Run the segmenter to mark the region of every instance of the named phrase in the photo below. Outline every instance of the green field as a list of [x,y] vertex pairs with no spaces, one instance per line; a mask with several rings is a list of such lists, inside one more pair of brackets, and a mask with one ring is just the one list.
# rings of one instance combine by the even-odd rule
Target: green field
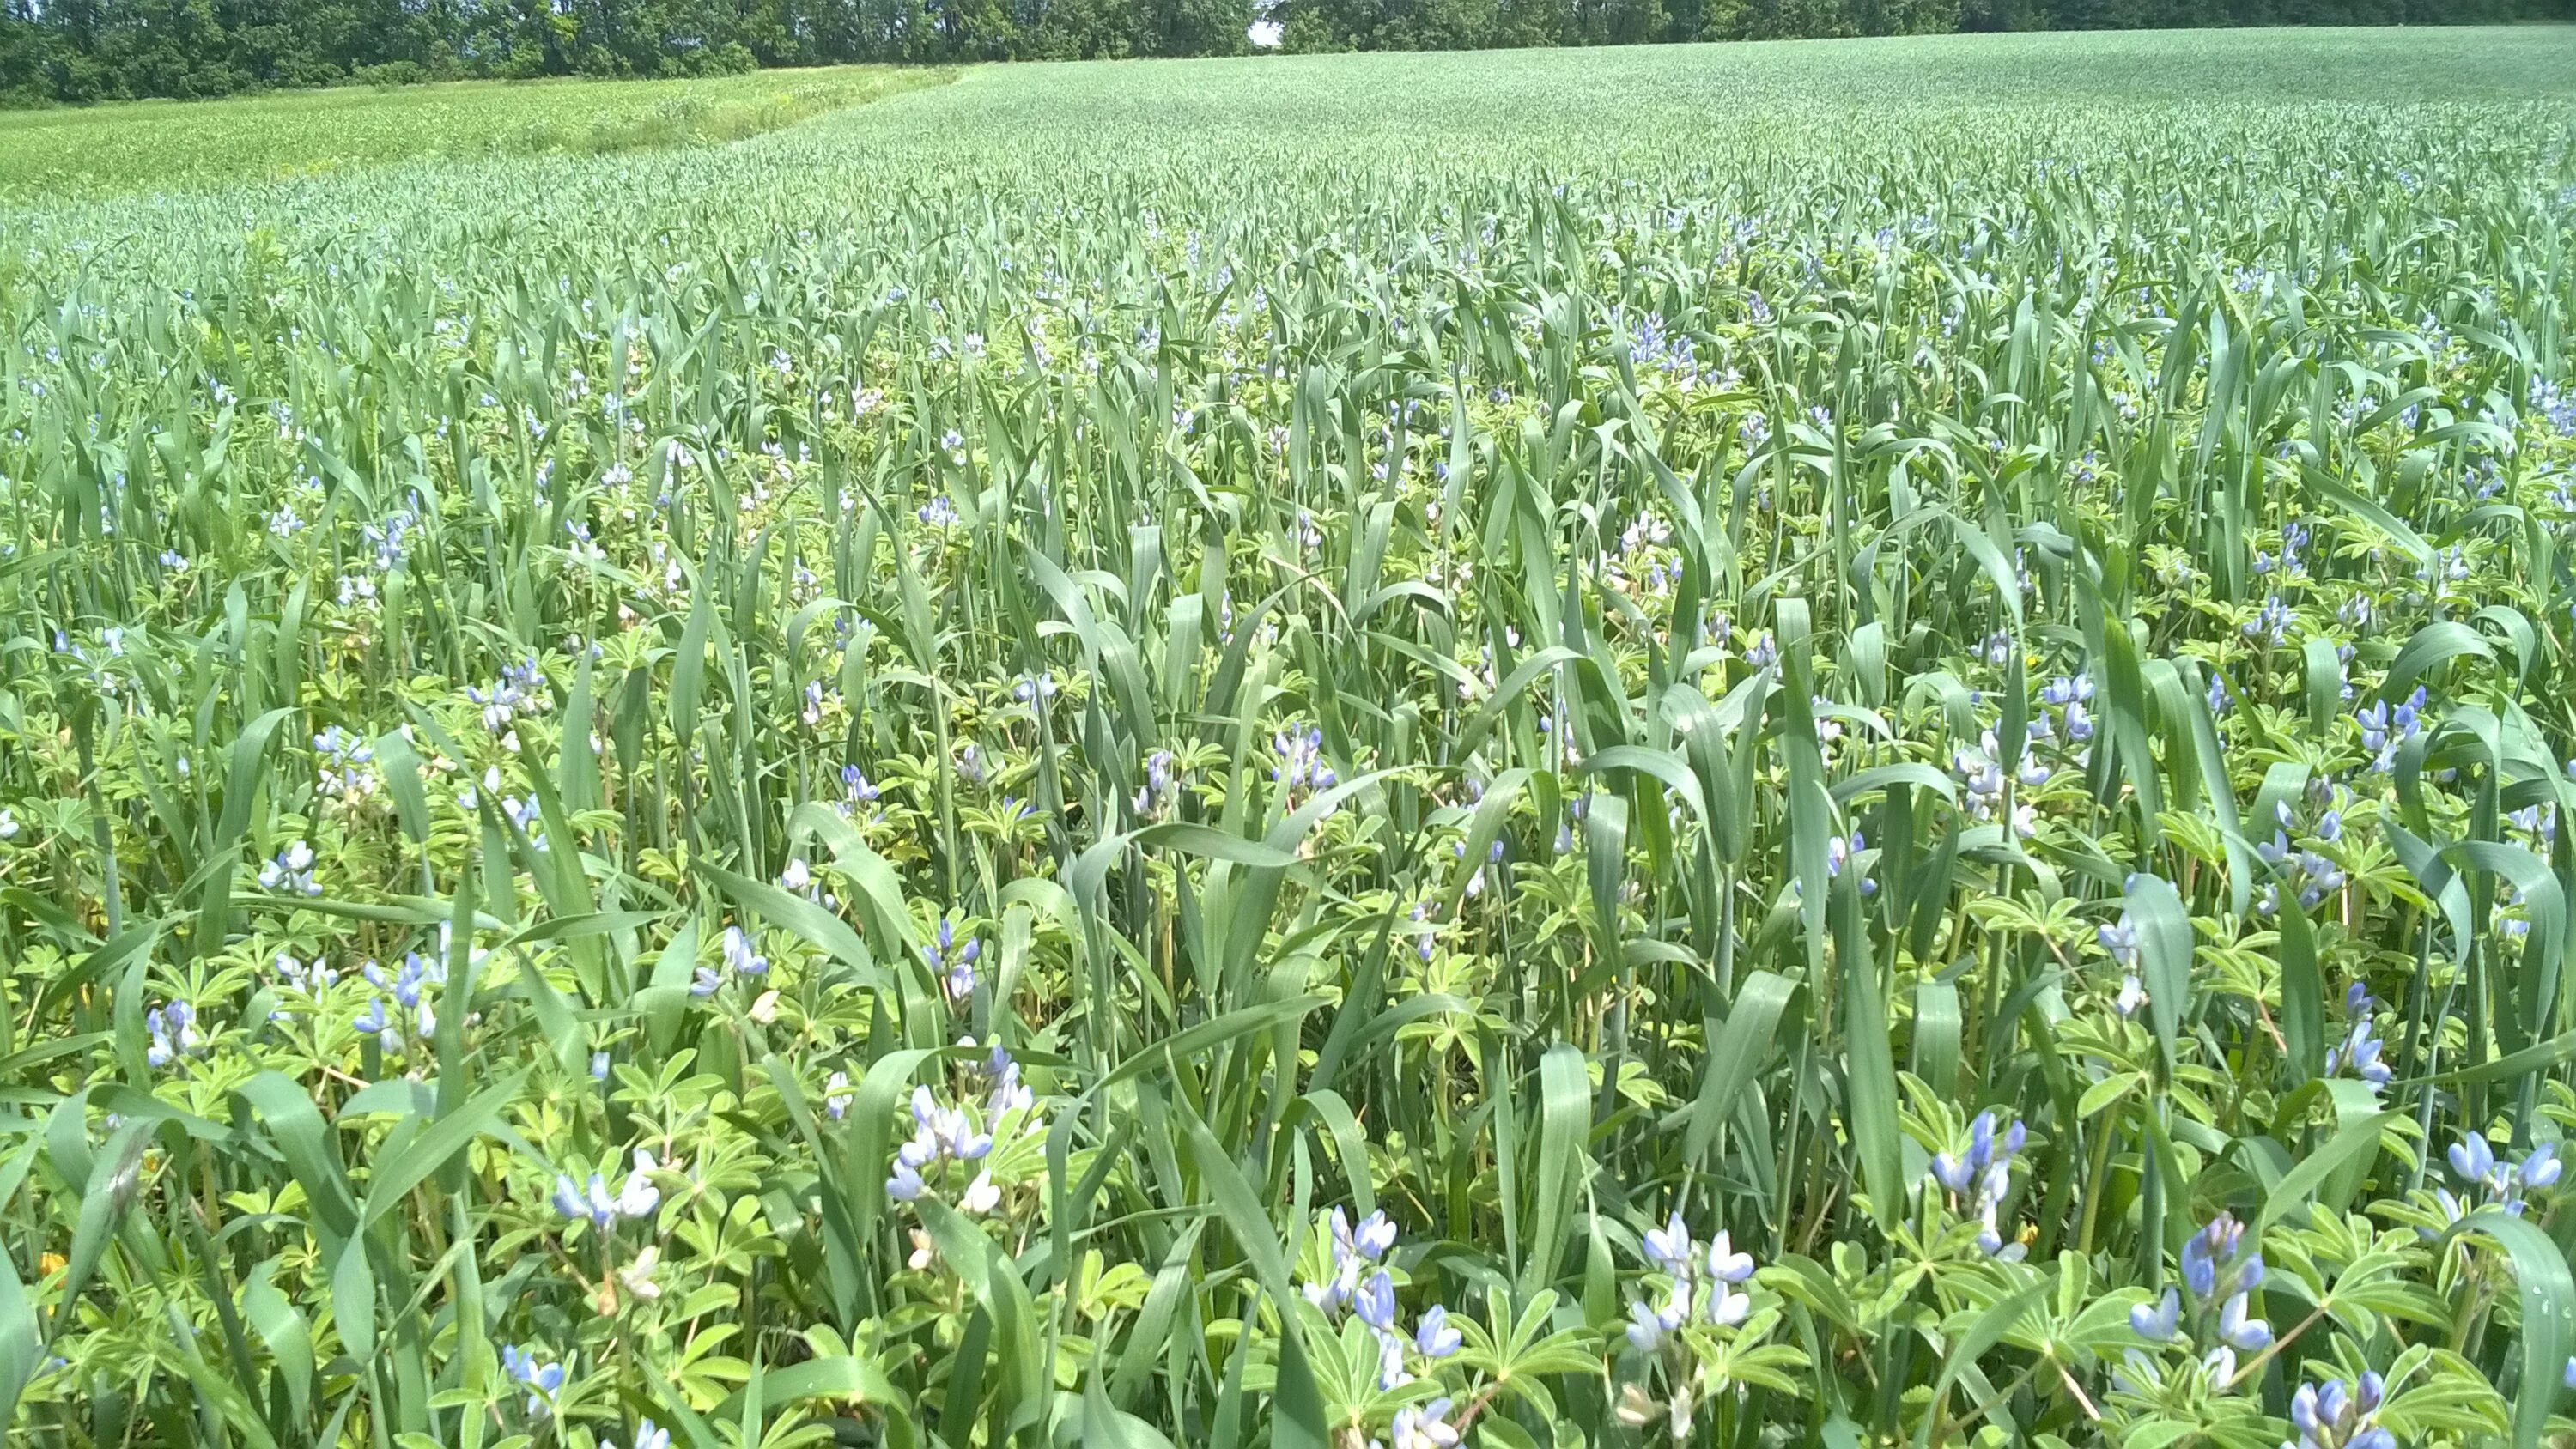
[[2576,29],[2074,35],[838,72],[658,84],[441,87],[0,117],[0,1421],[34,1446],[1059,1446],[2379,1449],[2567,1443],[2576,1208],[2557,1153],[2576,1123],[2576,687]]
[[0,111],[0,194],[39,198],[308,177],[421,158],[471,160],[547,152],[593,153],[735,141],[829,112],[950,79],[954,72],[928,68],[846,67],[691,80],[619,82],[468,82],[408,87],[297,91],[211,103],[146,102],[75,109]]
[[[1414,143],[1434,137],[1477,173],[1521,163],[1667,169],[1718,143],[1768,142],[1850,162],[1871,154],[1889,122],[1927,118],[1968,129],[2037,111],[2082,131],[2142,122],[2172,109],[2239,114],[2248,106],[2562,101],[2576,85],[2576,40],[2566,28],[2509,30],[2057,34],[1729,46],[1628,48],[1607,56],[1550,51],[1014,66],[980,70],[965,94],[865,122],[893,145],[917,145],[937,127],[945,164],[981,176],[1020,176],[1076,163],[1130,176],[1208,154],[1309,158],[1331,169],[1380,159],[1381,148],[1427,163]],[[506,153],[618,150],[739,136],[954,78],[956,71],[851,67],[694,80],[487,82],[293,92],[211,103],[158,102],[0,113],[0,192],[28,198],[311,177],[400,160],[442,156],[483,165]],[[1533,108],[1552,119],[1543,129],[1520,126]]]

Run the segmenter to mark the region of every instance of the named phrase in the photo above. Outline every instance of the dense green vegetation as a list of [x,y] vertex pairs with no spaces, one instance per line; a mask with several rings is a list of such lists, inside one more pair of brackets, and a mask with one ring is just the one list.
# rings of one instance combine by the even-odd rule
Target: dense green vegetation
[[352,88],[291,92],[182,107],[160,102],[0,113],[0,193],[48,196],[310,175],[426,157],[482,157],[541,152],[595,153],[737,140],[835,110],[952,79],[955,72],[937,68],[849,67],[672,81],[555,84],[468,82],[382,91]]
[[[192,110],[245,136],[238,182],[162,108],[99,113],[98,144],[146,127],[184,161],[121,160],[0,205],[0,1412],[31,1446],[1250,1446],[2492,1446],[2568,1438],[2576,990],[2569,989],[2576,622],[2576,277],[2576,31],[2079,36],[987,69],[722,147],[459,156],[297,174],[326,144],[267,104]],[[442,135],[508,135],[549,89],[458,92]]]
[[1924,34],[1970,31],[2288,25],[2454,25],[2576,18],[2576,0],[541,0],[0,0],[0,106],[160,97],[202,98],[258,89],[568,75],[670,77],[729,74],[767,66],[1240,55],[1257,20],[1267,39],[1297,51],[1455,49]]

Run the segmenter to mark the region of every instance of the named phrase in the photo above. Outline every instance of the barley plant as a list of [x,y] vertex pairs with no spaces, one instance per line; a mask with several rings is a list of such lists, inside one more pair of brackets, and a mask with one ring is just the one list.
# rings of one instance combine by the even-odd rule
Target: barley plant
[[[2576,34],[2526,31],[2006,37],[1750,48],[983,69],[730,146],[419,160],[277,179],[283,136],[237,181],[151,169],[0,207],[0,1407],[12,1445],[1330,1447],[1991,1445],[2348,1449],[2564,1442],[2576,1316],[2572,944],[2576,643]],[[260,129],[253,108],[132,112],[182,150],[175,117]]]

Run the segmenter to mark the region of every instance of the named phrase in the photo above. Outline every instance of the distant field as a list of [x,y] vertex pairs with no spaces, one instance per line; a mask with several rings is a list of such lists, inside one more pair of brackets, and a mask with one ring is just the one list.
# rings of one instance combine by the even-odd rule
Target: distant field
[[766,76],[688,86],[469,87],[0,119],[0,605],[0,1440],[46,1449],[2565,1449],[2576,1213],[2576,529],[2576,29],[2001,36],[1539,53],[1326,56]]
[[879,67],[844,67],[689,80],[500,82],[482,81],[380,89],[349,87],[203,102],[144,102],[75,109],[0,112],[0,190],[27,193],[102,192],[238,179],[285,178],[429,156],[468,158],[554,151],[601,152],[736,139],[951,78],[952,71]]
[[[1758,141],[1800,147],[1827,164],[1850,160],[1880,135],[1934,126],[1972,132],[2002,117],[2097,138],[2169,109],[2221,114],[2277,106],[2528,101],[2576,94],[2576,27],[2508,30],[2195,31],[1977,36],[1553,51],[1322,56],[985,67],[954,95],[895,117],[870,144],[929,151],[982,175],[1067,166],[1131,171],[1193,158],[1301,157],[1352,161],[1397,154],[1413,163],[1669,158],[1694,147],[1706,163]],[[92,195],[238,180],[298,180],[394,161],[624,151],[740,138],[960,77],[955,70],[849,67],[676,81],[469,82],[389,89],[343,88],[198,103],[146,102],[77,109],[0,113],[0,196]]]

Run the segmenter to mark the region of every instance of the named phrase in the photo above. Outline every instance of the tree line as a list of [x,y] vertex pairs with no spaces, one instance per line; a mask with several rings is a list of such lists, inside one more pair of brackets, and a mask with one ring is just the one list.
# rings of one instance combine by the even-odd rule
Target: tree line
[[0,105],[37,105],[157,97],[196,98],[267,89],[488,77],[692,75],[847,62],[917,63],[1237,54],[1257,21],[1283,50],[1444,49],[1941,33],[1954,31],[2303,24],[2428,24],[2576,18],[2576,0],[0,0]]

